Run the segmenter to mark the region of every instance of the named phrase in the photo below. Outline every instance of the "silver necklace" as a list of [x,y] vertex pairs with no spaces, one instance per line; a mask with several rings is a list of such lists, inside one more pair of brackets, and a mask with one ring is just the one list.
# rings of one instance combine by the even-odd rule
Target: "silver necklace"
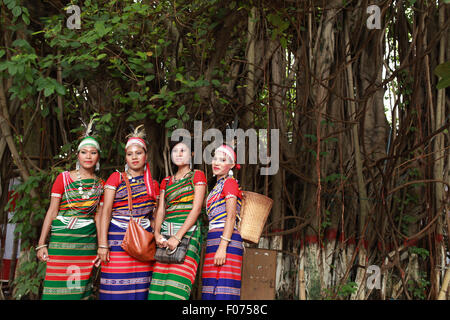
[[81,175],[79,171],[78,169],[76,172],[78,181],[80,185],[78,188],[80,194],[82,199],[86,200],[90,198],[94,192],[94,190],[93,185],[87,192],[86,194],[84,190],[83,189],[83,185]]
[[187,171],[189,172],[186,172],[182,178],[178,179],[176,179],[176,175],[173,176],[173,180],[175,183],[185,178],[187,174],[191,172],[191,170]]
[[132,177],[132,176],[127,169],[126,173],[129,180],[134,183],[136,181],[135,177]]

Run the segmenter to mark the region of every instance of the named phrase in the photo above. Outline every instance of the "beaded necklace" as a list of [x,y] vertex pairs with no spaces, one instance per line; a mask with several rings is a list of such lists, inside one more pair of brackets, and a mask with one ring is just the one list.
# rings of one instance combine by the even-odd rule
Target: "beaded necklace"
[[[97,177],[94,178],[94,182],[91,187],[83,187],[83,183],[81,177],[81,175],[77,169],[77,180],[74,182],[78,182],[79,186],[77,192],[70,192],[68,187],[69,183],[65,184],[64,189],[65,187],[65,195],[68,203],[74,210],[81,211],[76,209],[78,206],[79,196],[75,194],[78,193],[84,201],[93,196],[98,200],[94,201],[92,205],[88,208],[88,212],[92,211],[97,205],[100,199],[100,196],[103,190],[101,182]],[[67,171],[69,177],[71,176]]]

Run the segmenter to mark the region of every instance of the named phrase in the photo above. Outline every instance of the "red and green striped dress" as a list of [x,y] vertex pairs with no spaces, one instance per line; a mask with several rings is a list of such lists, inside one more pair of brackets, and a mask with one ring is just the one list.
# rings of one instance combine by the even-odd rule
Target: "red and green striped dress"
[[[148,300],[185,300],[189,299],[192,286],[195,280],[201,251],[201,245],[200,241],[201,233],[200,227],[194,225],[184,236],[189,237],[194,232],[190,241],[184,262],[183,264],[170,264],[159,262],[155,263],[152,281],[150,286]],[[161,230],[161,235],[172,235],[176,233],[185,221],[187,217],[192,209],[194,197],[194,185],[206,185],[206,178],[203,172],[199,170],[196,170],[177,182],[174,182],[171,176],[165,178],[161,183],[161,193],[165,198],[166,212],[164,221]]]
[[[103,181],[91,179],[73,180],[69,172],[65,171],[58,176],[53,185],[51,196],[61,198],[59,210],[57,218],[53,220],[48,251],[50,259],[47,263],[42,300],[77,300],[90,298],[92,291],[92,277],[93,263],[97,253],[97,232],[94,217],[103,194]],[[84,195],[88,199],[83,199]]]

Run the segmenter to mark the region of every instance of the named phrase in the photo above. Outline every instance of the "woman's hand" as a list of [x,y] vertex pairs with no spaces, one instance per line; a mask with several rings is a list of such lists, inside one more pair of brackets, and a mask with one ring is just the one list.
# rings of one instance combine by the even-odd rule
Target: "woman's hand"
[[178,246],[180,242],[173,236],[171,236],[167,242],[167,243],[166,247],[167,245],[172,252],[177,246]]
[[48,254],[48,252],[47,247],[42,247],[44,248],[40,248],[37,252],[37,256],[40,261],[46,262],[50,261]]
[[222,266],[226,261],[226,246],[224,246],[221,244],[220,244],[215,254],[214,259],[214,264],[217,266]]
[[[100,261],[104,263],[108,263],[110,261],[109,250],[110,249],[104,248],[98,248],[97,252],[97,256],[100,260]],[[97,261],[97,257],[96,259],[93,261]]]
[[160,232],[155,232],[154,234],[156,245],[161,248],[163,248],[167,246],[167,242],[166,238],[159,233]]
[[98,254],[97,255],[95,259],[94,259],[93,263],[95,267],[99,267],[102,261]]

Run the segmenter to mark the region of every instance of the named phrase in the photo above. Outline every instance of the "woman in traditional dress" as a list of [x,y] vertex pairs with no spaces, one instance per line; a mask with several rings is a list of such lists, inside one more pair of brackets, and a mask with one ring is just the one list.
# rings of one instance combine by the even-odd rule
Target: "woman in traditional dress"
[[185,259],[182,264],[156,262],[149,292],[149,300],[185,300],[189,299],[192,287],[195,280],[201,251],[201,245],[200,241],[201,231],[197,220],[202,209],[206,188],[206,179],[204,173],[199,170],[192,171],[190,167],[191,154],[189,139],[185,136],[182,142],[176,143],[172,149],[171,154],[172,162],[178,167],[174,176],[168,176],[161,181],[160,201],[155,220],[155,234],[156,244],[160,247],[167,247],[171,250],[175,249],[184,237],[191,237]]
[[[77,166],[75,171],[64,171],[58,175],[52,187],[50,205],[44,220],[39,242],[36,248],[38,260],[46,262],[46,272],[42,300],[72,300],[87,299],[91,297],[92,289],[92,272],[94,264],[100,264],[96,258],[98,217],[96,213],[99,206],[103,192],[103,181],[95,176],[94,169],[99,167],[99,154],[100,148],[98,143],[92,136],[87,136],[78,145]],[[45,243],[51,228],[51,232],[49,244]]]
[[243,241],[237,229],[236,224],[240,211],[242,196],[237,180],[233,178],[233,167],[240,168],[239,164],[236,164],[236,155],[233,149],[225,144],[216,149],[212,164],[213,173],[217,178],[217,183],[207,197],[207,211],[209,223],[209,229],[207,237],[206,250],[205,258],[202,273],[202,300],[240,300],[241,276],[243,249]]
[[117,171],[110,175],[105,185],[104,202],[101,218],[101,224],[99,236],[98,254],[102,261],[102,268],[100,284],[100,300],[146,300],[153,269],[153,262],[142,262],[129,255],[121,246],[128,224],[130,217],[128,201],[128,196],[132,197],[132,215],[146,231],[152,232],[151,220],[153,219],[153,212],[157,205],[157,200],[159,193],[158,183],[152,179],[149,165],[147,161],[147,146],[144,140],[145,134],[140,125],[129,138],[125,147],[126,155],[126,162],[125,171],[130,184],[132,194],[128,195],[126,184],[121,173]]

